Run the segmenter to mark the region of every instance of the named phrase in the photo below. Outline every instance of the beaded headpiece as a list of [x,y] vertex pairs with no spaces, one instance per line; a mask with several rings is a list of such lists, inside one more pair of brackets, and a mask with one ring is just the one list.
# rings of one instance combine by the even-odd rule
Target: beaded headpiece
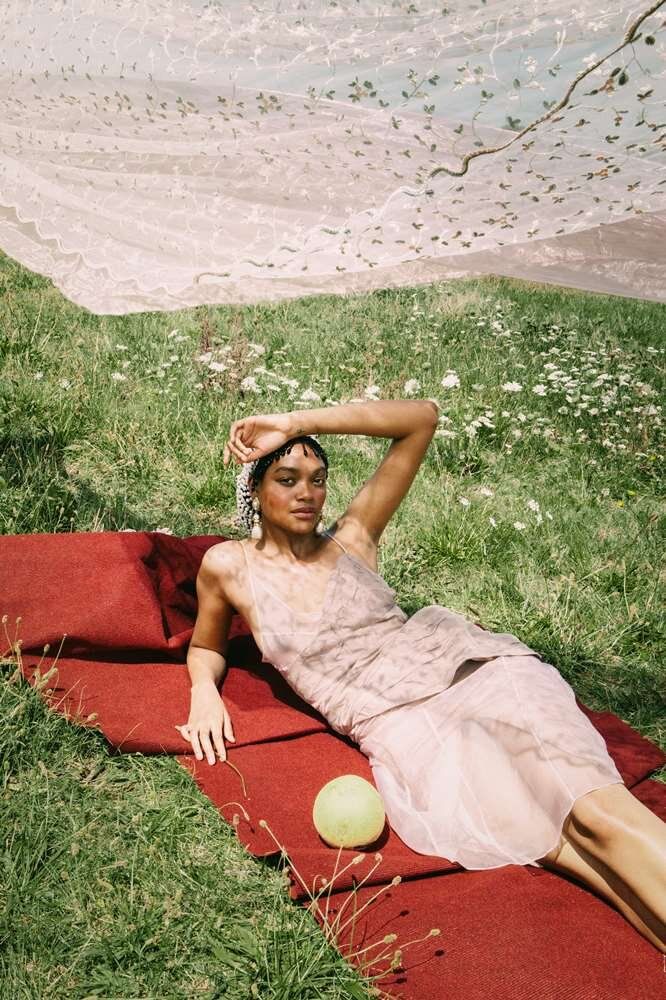
[[302,435],[291,439],[279,448],[251,462],[244,463],[236,479],[236,491],[237,523],[239,527],[246,529],[249,535],[252,528],[253,520],[253,514],[251,488],[259,483],[266,469],[277,459],[290,452],[293,446],[299,442],[309,445],[328,470],[328,458],[316,435]]

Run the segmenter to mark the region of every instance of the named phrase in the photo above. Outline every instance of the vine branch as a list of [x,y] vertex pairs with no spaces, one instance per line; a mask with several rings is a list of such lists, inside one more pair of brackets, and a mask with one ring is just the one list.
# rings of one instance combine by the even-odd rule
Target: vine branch
[[637,17],[628,28],[621,43],[613,50],[582,71],[578,75],[572,82],[563,98],[553,107],[538,119],[527,126],[504,144],[473,151],[464,155],[460,169],[454,169],[443,166],[437,167],[428,176],[433,177],[443,171],[452,176],[464,176],[468,171],[469,164],[473,158],[498,152],[507,148],[527,133],[538,126],[568,105],[569,100],[577,85],[587,76],[612,56],[634,41],[637,30],[644,21],[665,4],[666,0],[657,0],[652,6]]

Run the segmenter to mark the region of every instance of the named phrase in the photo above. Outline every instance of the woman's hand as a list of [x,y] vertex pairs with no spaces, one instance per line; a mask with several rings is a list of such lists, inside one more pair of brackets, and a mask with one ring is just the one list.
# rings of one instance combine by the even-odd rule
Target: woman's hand
[[211,684],[204,687],[193,686],[191,692],[191,704],[189,717],[186,725],[175,725],[183,738],[191,743],[197,760],[202,760],[204,751],[209,765],[215,764],[215,755],[211,740],[221,760],[226,761],[226,750],[223,738],[235,742],[232,724],[228,711],[216,687]]
[[232,423],[229,433],[229,439],[224,448],[224,465],[227,465],[233,455],[241,464],[255,460],[278,448],[296,434],[291,413],[265,414],[250,416]]

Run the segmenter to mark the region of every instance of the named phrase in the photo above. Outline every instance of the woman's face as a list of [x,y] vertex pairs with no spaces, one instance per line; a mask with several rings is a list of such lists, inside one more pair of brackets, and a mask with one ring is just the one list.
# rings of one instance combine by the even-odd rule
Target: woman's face
[[[326,499],[326,467],[313,450],[299,441],[289,452],[273,462],[265,472],[257,491],[260,504],[262,521],[270,522],[286,531],[298,534],[307,534],[313,531],[319,520],[319,516]],[[295,513],[300,509],[307,509],[311,513],[300,516]]]

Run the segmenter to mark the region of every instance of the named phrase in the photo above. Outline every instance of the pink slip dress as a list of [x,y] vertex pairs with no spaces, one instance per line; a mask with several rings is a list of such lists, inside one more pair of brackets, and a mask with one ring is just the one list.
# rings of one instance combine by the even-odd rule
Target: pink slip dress
[[[322,714],[332,729],[353,740],[367,757],[392,830],[414,851],[455,861],[470,870],[497,868],[507,864],[534,864],[559,843],[563,823],[576,799],[591,790],[624,781],[608,752],[603,737],[576,705],[574,691],[556,669],[512,634],[486,631],[463,616],[438,605],[425,606],[410,617],[395,603],[396,591],[329,532],[324,533],[343,550],[329,576],[321,610],[312,614],[291,608],[251,567],[245,543],[241,542],[261,635],[255,637],[264,661],[274,666],[298,695]],[[300,587],[308,585],[299,571]]]

